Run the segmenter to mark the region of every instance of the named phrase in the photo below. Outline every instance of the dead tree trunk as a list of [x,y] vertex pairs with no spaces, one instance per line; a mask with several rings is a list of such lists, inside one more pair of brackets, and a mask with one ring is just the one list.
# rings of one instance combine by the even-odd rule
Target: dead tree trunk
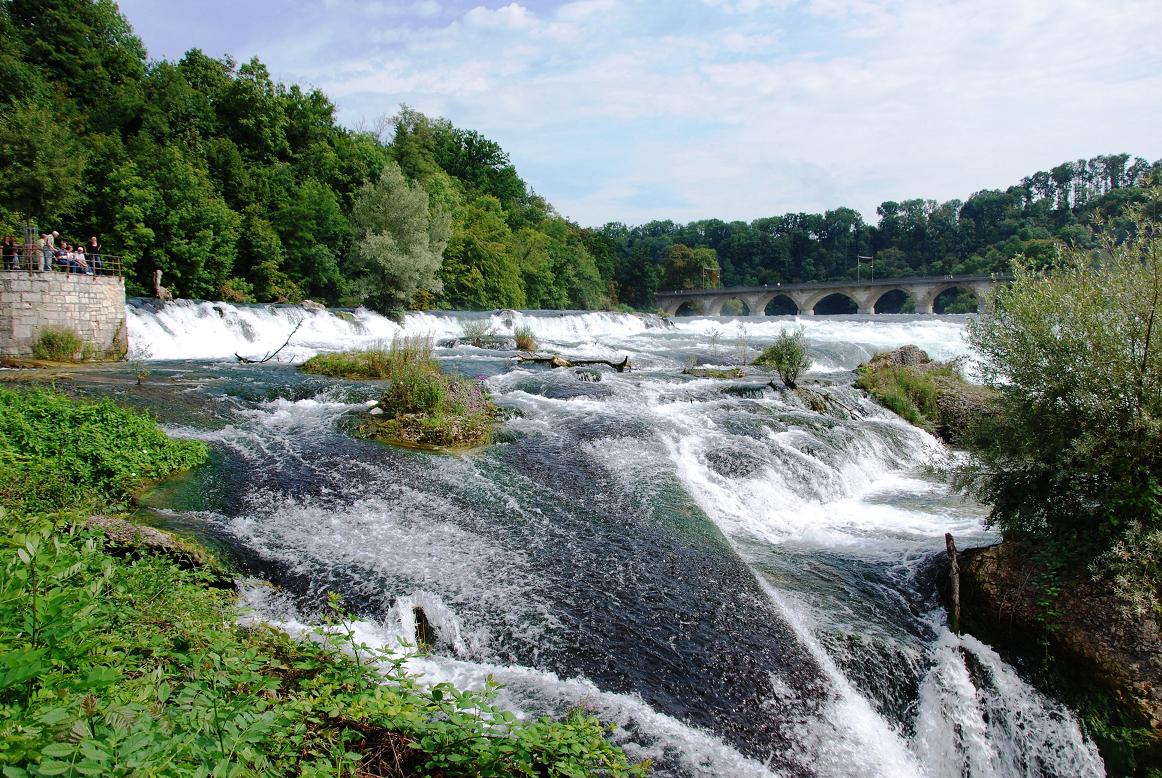
[[946,548],[950,563],[950,571],[949,575],[950,585],[949,589],[950,611],[950,628],[954,634],[960,635],[960,597],[958,555],[952,533],[946,533],[945,537],[946,543]]
[[599,364],[608,366],[620,373],[632,368],[628,355],[621,363],[616,363],[606,360],[568,360],[558,355],[553,355],[548,357],[540,356],[518,356],[519,361],[545,364],[549,364],[551,368],[565,368]]
[[155,296],[162,301],[170,301],[173,299],[172,295],[168,289],[160,284],[163,272],[161,269],[156,269],[154,275]]
[[235,355],[239,362],[246,364],[261,364],[269,361],[272,359],[287,346],[294,335],[301,326],[304,320],[301,317],[292,331],[284,343],[276,350],[270,353],[261,359],[253,359],[247,358],[235,353]]

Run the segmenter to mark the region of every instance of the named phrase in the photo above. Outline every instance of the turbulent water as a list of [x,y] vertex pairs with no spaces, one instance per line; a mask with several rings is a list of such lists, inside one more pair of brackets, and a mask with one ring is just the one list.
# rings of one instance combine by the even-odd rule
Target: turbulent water
[[[422,608],[437,633],[434,650],[408,665],[426,679],[479,688],[490,675],[504,685],[500,700],[523,716],[585,707],[618,726],[616,737],[634,756],[655,759],[655,774],[682,776],[951,776],[1102,775],[1102,762],[1070,713],[1033,689],[987,645],[947,631],[934,582],[946,531],[963,547],[994,540],[982,526],[983,508],[951,495],[934,471],[951,456],[938,441],[865,401],[844,375],[875,352],[914,342],[938,359],[966,355],[962,318],[908,316],[663,320],[602,313],[409,314],[402,326],[363,310],[339,314],[294,308],[183,302],[129,305],[131,357],[146,361],[151,375],[141,387],[111,378],[97,388],[154,409],[172,434],[206,439],[214,453],[212,464],[151,498],[160,520],[218,543],[257,579],[245,596],[255,615],[295,631],[311,621],[326,590],[340,591],[362,619],[354,625],[365,642],[392,647],[415,636],[415,607]],[[433,335],[443,367],[483,379],[500,405],[517,411],[495,444],[472,454],[442,457],[352,440],[343,426],[382,386],[306,377],[292,365],[315,353],[386,343],[399,332]],[[803,328],[811,348],[813,390],[829,398],[827,415],[811,411],[796,394],[774,389],[758,376],[728,382],[683,376],[683,367],[739,365],[791,326]],[[546,350],[577,358],[631,359],[632,372],[593,375],[515,364],[513,352],[457,344],[464,320],[484,317],[501,337],[526,324]],[[258,360],[278,350],[294,330],[290,343],[262,365],[238,365],[235,354]]]

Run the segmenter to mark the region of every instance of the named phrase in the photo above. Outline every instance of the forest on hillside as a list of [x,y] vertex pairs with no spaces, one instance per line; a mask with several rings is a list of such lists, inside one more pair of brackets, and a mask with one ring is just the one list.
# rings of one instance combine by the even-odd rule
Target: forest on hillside
[[875,225],[850,208],[737,221],[656,222],[584,228],[561,215],[520,177],[503,147],[478,133],[404,107],[374,132],[340,126],[334,105],[322,91],[277,83],[260,60],[215,59],[194,48],[177,61],[152,60],[113,0],[0,0],[0,234],[19,236],[27,220],[76,242],[97,235],[106,254],[124,256],[129,294],[146,293],[157,268],[177,296],[245,302],[295,302],[308,298],[334,305],[364,305],[386,312],[412,308],[653,308],[656,290],[854,278],[858,257],[871,257],[869,272],[883,276],[1004,272],[1017,253],[1048,262],[1059,242],[1082,247],[1093,245],[1096,230],[1121,229],[1126,205],[1144,200],[1144,188],[1162,179],[1162,164],[1119,153],[1064,163],[1002,190],[987,190],[944,203],[921,199],[881,203]]

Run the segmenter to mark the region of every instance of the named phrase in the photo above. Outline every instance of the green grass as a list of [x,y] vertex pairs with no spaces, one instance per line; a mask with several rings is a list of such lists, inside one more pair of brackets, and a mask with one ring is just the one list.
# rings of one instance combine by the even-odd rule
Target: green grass
[[[607,740],[607,731],[592,715],[578,710],[563,720],[521,720],[494,706],[495,685],[480,692],[462,692],[446,684],[425,688],[403,670],[403,659],[355,643],[338,599],[331,596],[313,640],[297,641],[269,626],[240,627],[234,595],[209,587],[208,573],[181,569],[168,557],[107,554],[103,536],[78,529],[92,509],[116,510],[145,482],[203,462],[207,452],[201,443],[168,441],[149,418],[108,403],[80,404],[44,391],[16,392],[2,388],[0,392],[0,471],[5,476],[0,541],[0,774],[6,776],[352,776],[375,775],[492,776],[631,776],[645,773]],[[13,497],[20,478],[60,484],[38,490],[35,499]]]
[[118,407],[108,399],[93,403],[77,403],[59,394],[35,389],[23,391],[0,387],[0,502],[7,507],[33,511],[92,506],[124,505],[133,494],[171,474],[202,464],[209,455],[205,444],[199,441],[173,441],[165,436],[150,417]]
[[873,369],[862,366],[855,385],[868,392],[880,403],[914,425],[932,432],[938,427],[940,413],[937,403],[942,390],[941,381],[946,379],[963,380],[955,365],[932,365],[921,368],[902,366],[892,366]]
[[82,352],[84,345],[78,335],[70,329],[54,327],[48,327],[41,330],[32,348],[34,357],[44,360],[61,362],[74,360]]
[[533,352],[537,350],[538,344],[533,330],[528,325],[520,325],[515,328],[514,332],[516,347],[519,351]]

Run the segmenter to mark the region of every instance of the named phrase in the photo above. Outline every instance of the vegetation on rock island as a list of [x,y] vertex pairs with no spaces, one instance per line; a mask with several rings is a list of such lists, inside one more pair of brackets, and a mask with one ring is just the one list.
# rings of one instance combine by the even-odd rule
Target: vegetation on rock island
[[793,332],[783,331],[770,346],[766,347],[754,361],[755,365],[775,368],[785,386],[792,389],[796,387],[799,378],[811,365],[806,339],[801,329]]
[[876,354],[870,361],[857,367],[856,386],[868,392],[876,401],[914,425],[953,443],[962,443],[969,428],[986,409],[993,393],[990,389],[968,381],[963,377],[960,361],[936,362],[916,346],[908,345],[889,353]]
[[578,710],[562,721],[520,719],[494,706],[492,685],[481,692],[461,692],[446,684],[424,687],[404,671],[402,658],[355,643],[336,597],[329,601],[322,624],[310,640],[295,640],[272,627],[239,625],[236,599],[203,567],[184,568],[173,559],[139,548],[133,552],[86,520],[93,511],[120,511],[146,484],[205,461],[208,449],[198,441],[169,441],[150,418],[120,408],[109,402],[77,403],[53,392],[0,390],[0,751],[0,773],[10,777],[138,775],[175,776],[368,776],[433,775],[456,776],[628,776],[644,774],[647,766],[630,764],[594,716]]
[[487,443],[497,418],[497,410],[481,383],[457,374],[444,374],[433,356],[431,337],[415,336],[396,336],[388,350],[378,346],[367,350],[318,355],[304,363],[301,369],[307,372],[343,378],[366,379],[390,379],[390,384],[377,403],[355,425],[356,435],[391,444],[424,448],[447,449],[470,448]]
[[60,0],[49,7],[34,0],[0,1],[0,182],[0,235],[20,235],[26,218],[73,238],[98,235],[107,254],[124,256],[130,294],[151,291],[153,270],[161,269],[173,294],[193,298],[368,305],[384,312],[404,308],[654,308],[657,290],[853,278],[859,256],[873,256],[875,277],[1006,272],[1017,254],[1040,267],[1052,257],[1056,240],[1083,250],[1098,245],[1090,218],[1103,216],[1113,231],[1124,230],[1126,206],[1144,201],[1144,186],[1158,179],[1162,164],[1120,153],[1066,162],[1001,190],[986,190],[943,203],[919,198],[881,203],[874,225],[850,208],[774,215],[747,222],[713,219],[583,228],[563,217],[521,179],[501,145],[485,137],[406,107],[371,131],[342,128],[329,98],[317,89],[277,83],[258,58],[241,62],[191,49],[177,61],[151,59],[114,1]]

